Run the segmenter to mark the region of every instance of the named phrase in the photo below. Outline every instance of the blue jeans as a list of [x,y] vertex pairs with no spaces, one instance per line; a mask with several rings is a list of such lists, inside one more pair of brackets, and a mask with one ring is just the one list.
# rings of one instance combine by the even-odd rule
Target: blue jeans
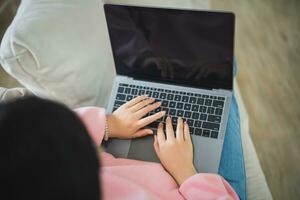
[[[246,200],[246,179],[244,161],[242,145],[241,139],[240,120],[238,106],[234,95],[232,99],[229,116],[227,126],[223,147],[220,164],[219,171],[218,173],[226,179],[235,190],[239,196],[241,200]],[[236,75],[236,64],[234,69]]]

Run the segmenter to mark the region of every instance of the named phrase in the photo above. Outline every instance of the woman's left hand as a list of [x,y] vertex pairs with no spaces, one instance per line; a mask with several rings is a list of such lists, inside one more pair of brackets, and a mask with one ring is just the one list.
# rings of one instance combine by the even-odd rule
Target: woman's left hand
[[127,139],[145,136],[146,135],[153,134],[152,130],[148,128],[143,128],[153,122],[157,120],[165,115],[165,111],[161,111],[152,115],[145,117],[144,116],[151,111],[157,109],[161,104],[161,102],[152,103],[156,100],[154,98],[150,98],[146,95],[142,95],[135,98],[119,107],[116,111],[109,115],[107,115],[107,120],[109,131],[109,138],[114,138]]

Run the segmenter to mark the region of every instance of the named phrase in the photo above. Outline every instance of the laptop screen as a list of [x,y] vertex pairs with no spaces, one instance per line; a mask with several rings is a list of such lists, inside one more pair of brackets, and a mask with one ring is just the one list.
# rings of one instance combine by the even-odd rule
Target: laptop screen
[[233,79],[233,60],[234,38],[234,15],[231,13],[200,11],[169,9],[114,5],[106,4],[104,7],[108,28],[117,74],[132,77],[137,79],[202,88],[213,89],[232,89]]

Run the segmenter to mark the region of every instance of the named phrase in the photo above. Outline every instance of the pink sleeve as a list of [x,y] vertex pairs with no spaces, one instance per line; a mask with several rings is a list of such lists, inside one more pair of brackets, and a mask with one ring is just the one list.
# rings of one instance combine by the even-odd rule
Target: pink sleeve
[[179,191],[183,196],[184,198],[189,200],[198,199],[212,199],[233,200],[238,200],[239,198],[235,191],[234,190],[225,179],[218,175],[214,174],[203,173],[199,173],[189,178],[180,186]]
[[105,110],[106,109],[95,107],[82,107],[84,108],[79,108],[74,110],[83,122],[85,125],[87,129],[90,136],[97,146],[100,146],[102,142],[104,136],[106,119]]

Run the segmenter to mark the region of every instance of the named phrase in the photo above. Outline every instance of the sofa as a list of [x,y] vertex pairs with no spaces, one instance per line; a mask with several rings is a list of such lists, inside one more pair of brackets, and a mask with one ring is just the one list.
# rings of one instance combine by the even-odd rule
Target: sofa
[[[155,0],[146,0],[142,1],[134,0],[55,0],[23,0],[13,21],[7,30],[1,42],[0,51],[0,62],[6,72],[20,82],[25,88],[6,88],[0,87],[0,101],[7,101],[21,96],[34,95],[62,102],[71,108],[76,108],[82,106],[106,106],[115,74],[113,61],[103,10],[103,2],[155,6],[200,9],[209,9],[209,0],[167,0],[163,1]],[[235,80],[234,89],[239,107],[241,119],[243,149],[245,160],[247,183],[247,196],[248,200],[257,199],[272,199],[272,197],[259,162],[249,131],[249,119],[240,94],[237,82]]]

